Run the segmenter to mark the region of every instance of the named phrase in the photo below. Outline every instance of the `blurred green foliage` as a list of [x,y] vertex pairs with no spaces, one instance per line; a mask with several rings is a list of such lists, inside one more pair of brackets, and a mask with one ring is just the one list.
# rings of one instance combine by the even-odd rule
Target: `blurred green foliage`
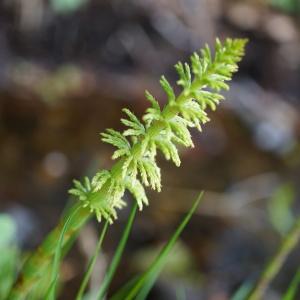
[[251,281],[245,281],[237,290],[234,294],[230,299],[231,300],[246,300],[250,292],[253,287],[253,282]]
[[9,290],[12,285],[15,278],[16,267],[19,259],[19,255],[16,244],[16,226],[14,222],[8,215],[4,214],[0,214],[0,253],[1,251],[0,260],[0,299],[5,299],[9,291]]
[[292,211],[292,205],[295,199],[295,190],[293,185],[289,183],[280,186],[275,192],[272,196],[268,205],[268,211],[269,219],[274,228],[283,236],[286,235],[292,226],[295,220]]
[[292,300],[296,299],[298,288],[299,290],[300,280],[300,270],[299,268],[294,276],[293,280],[291,281],[289,286],[286,292],[282,298],[282,300]]
[[78,9],[88,1],[86,0],[51,0],[50,3],[53,10],[59,13],[68,13],[76,11]]
[[[188,249],[183,242],[178,241],[176,244],[173,251],[168,256],[164,266],[163,272],[165,276],[187,277],[193,267],[194,263],[192,259],[192,256]],[[151,263],[157,256],[161,250],[161,246],[151,247],[142,250],[136,253],[134,257],[134,263],[140,270],[144,270],[148,269]]]
[[286,12],[291,13],[299,13],[300,11],[300,1],[298,0],[270,0],[272,6],[273,6]]

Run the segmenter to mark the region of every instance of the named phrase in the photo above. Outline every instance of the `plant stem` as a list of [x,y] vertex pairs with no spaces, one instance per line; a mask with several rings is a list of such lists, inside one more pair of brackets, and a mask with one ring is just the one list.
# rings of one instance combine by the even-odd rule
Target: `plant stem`
[[250,294],[247,300],[258,300],[262,298],[266,290],[270,283],[279,271],[286,260],[288,256],[295,247],[299,241],[300,237],[300,219],[299,217],[290,231],[283,240],[276,254],[266,266],[261,276],[256,285]]
[[22,300],[26,298],[28,294],[40,281],[49,271],[49,267],[53,259],[57,247],[57,243],[61,235],[62,230],[66,221],[74,211],[78,210],[76,218],[72,218],[64,235],[62,246],[65,247],[68,243],[74,239],[79,230],[86,222],[90,218],[90,213],[88,209],[82,207],[80,202],[78,202],[70,208],[62,218],[57,227],[52,230],[41,245],[39,247],[28,259],[25,263],[22,269],[22,272],[19,277],[13,288],[8,296],[7,300]]
[[63,226],[59,240],[56,247],[54,257],[52,270],[51,279],[51,283],[47,293],[46,300],[55,300],[56,292],[56,287],[59,276],[60,270],[60,265],[62,249],[63,245],[64,237],[68,229],[70,224],[78,212],[80,208],[78,205],[77,209],[73,210],[73,211],[66,220]]
[[114,256],[111,262],[108,270],[98,292],[96,299],[98,300],[102,300],[107,291],[108,288],[112,280],[116,270],[118,266],[122,255],[130,233],[136,213],[137,209],[137,202],[135,202],[131,210],[127,223],[116,251]]
[[83,294],[85,290],[93,270],[100,250],[105,236],[108,228],[109,223],[110,222],[106,221],[101,231],[95,251],[94,255],[91,258],[88,265],[87,271],[86,271],[79,290],[77,296],[76,295],[76,300],[81,300],[83,296]]
[[282,300],[292,300],[296,299],[296,297],[300,283],[300,269],[299,267],[294,277],[290,283],[288,288],[286,292],[282,297]]

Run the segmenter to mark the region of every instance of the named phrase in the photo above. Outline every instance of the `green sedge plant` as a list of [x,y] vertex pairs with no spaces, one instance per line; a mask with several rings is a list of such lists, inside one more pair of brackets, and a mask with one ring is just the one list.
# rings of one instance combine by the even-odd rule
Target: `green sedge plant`
[[[119,261],[127,240],[137,208],[142,211],[144,205],[149,204],[144,187],[148,187],[159,192],[161,188],[161,173],[156,160],[158,150],[162,153],[166,159],[171,161],[178,167],[181,163],[177,146],[194,147],[189,129],[194,127],[201,131],[202,125],[209,121],[207,109],[215,110],[220,101],[224,99],[220,92],[229,89],[228,81],[232,79],[233,74],[238,70],[238,65],[244,54],[246,39],[227,39],[222,43],[216,39],[214,55],[207,45],[198,53],[194,53],[191,57],[190,64],[180,62],[174,65],[179,76],[177,83],[182,91],[177,95],[168,80],[162,75],[160,82],[162,88],[165,92],[168,100],[165,106],[161,107],[153,95],[146,91],[145,95],[150,104],[141,120],[131,110],[123,109],[124,117],[120,120],[127,128],[122,132],[110,129],[100,135],[103,141],[112,145],[116,148],[111,158],[116,161],[110,170],[100,170],[91,179],[86,176],[82,182],[75,180],[74,185],[69,192],[78,199],[75,204],[68,208],[58,224],[25,263],[14,286],[11,290],[7,299],[12,300],[30,299],[30,294],[35,290],[50,271],[50,284],[43,299],[55,300],[57,292],[56,288],[59,277],[59,268],[61,259],[67,252],[80,230],[91,217],[95,216],[99,222],[103,220],[105,224],[98,245],[99,250],[108,225],[117,219],[118,211],[126,205],[124,198],[125,191],[129,191],[135,200],[129,219],[122,238],[102,284],[95,299],[102,299],[106,293]],[[151,269],[148,273],[136,279],[134,285],[130,284],[129,292],[125,299],[144,299],[157,275],[163,259],[161,258]],[[77,299],[81,299],[87,284],[94,260],[92,260],[81,287]],[[180,226],[176,233],[181,232],[184,226]]]

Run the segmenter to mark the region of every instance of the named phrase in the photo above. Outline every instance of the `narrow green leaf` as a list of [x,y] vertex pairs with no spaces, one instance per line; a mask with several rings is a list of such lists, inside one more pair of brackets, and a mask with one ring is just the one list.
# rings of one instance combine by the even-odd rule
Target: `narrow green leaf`
[[141,275],[133,277],[131,280],[130,280],[118,290],[115,294],[110,297],[110,300],[124,300],[126,296],[132,289],[138,281],[140,279]]
[[230,299],[231,300],[246,300],[247,298],[247,297],[252,289],[254,284],[253,283],[252,281],[247,281],[241,285]]
[[117,248],[114,256],[107,271],[104,279],[98,291],[98,293],[96,299],[98,300],[102,300],[106,293],[112,280],[121,258],[128,239],[133,223],[136,214],[137,208],[137,202],[135,202],[131,210],[126,226],[124,230],[120,241]]
[[56,247],[53,263],[51,278],[50,283],[51,281],[51,283],[48,290],[46,294],[46,300],[55,300],[56,288],[57,282],[59,277],[60,269],[59,271],[60,266],[60,262],[62,249],[63,245],[64,237],[65,234],[68,229],[69,225],[74,217],[75,217],[80,208],[78,205],[68,217],[65,222],[61,232],[59,240]]
[[83,294],[85,290],[90,278],[96,262],[100,250],[109,225],[109,221],[106,221],[101,231],[101,233],[98,240],[94,254],[91,258],[89,262],[88,267],[85,273],[84,277],[82,281],[78,292],[76,298],[76,300],[82,300]]
[[300,268],[299,268],[296,273],[287,290],[282,299],[283,300],[295,300],[296,295],[299,288],[300,280]]
[[201,192],[192,207],[183,220],[177,228],[175,232],[154,261],[146,272],[142,274],[142,275],[130,292],[126,297],[125,300],[130,300],[134,299],[139,300],[145,299],[153,285],[161,270],[167,258],[169,253],[172,249],[180,235],[190,220],[193,214],[196,210],[203,196],[203,192]]

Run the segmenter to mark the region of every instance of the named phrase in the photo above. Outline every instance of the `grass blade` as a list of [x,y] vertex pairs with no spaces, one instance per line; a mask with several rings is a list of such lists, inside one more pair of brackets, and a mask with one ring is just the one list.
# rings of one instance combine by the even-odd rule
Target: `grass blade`
[[289,255],[298,243],[300,239],[300,216],[296,221],[289,233],[284,238],[278,250],[274,256],[269,262],[266,266],[260,278],[256,284],[249,297],[248,300],[260,300],[263,296],[267,289],[270,283],[278,273]]
[[138,281],[141,276],[140,274],[140,276],[136,276],[130,280],[124,285],[111,297],[110,296],[110,300],[124,300],[126,296],[135,285]]
[[55,300],[56,286],[58,279],[59,275],[59,271],[61,255],[63,242],[65,233],[67,230],[69,225],[74,217],[78,211],[80,207],[78,206],[69,216],[63,226],[58,243],[56,248],[55,253],[53,264],[53,266],[50,283],[51,281],[51,283],[47,292],[45,300]]
[[106,273],[106,275],[99,289],[96,299],[99,300],[103,299],[104,295],[105,295],[110,284],[112,280],[116,270],[118,266],[125,247],[131,230],[136,213],[137,209],[137,202],[135,202],[131,210],[127,223],[116,251],[111,263]]
[[299,268],[290,284],[287,290],[282,299],[283,300],[292,300],[296,299],[296,294],[298,290],[300,282],[300,268]]
[[99,253],[105,236],[108,228],[109,223],[110,222],[106,221],[101,231],[96,248],[94,254],[91,258],[89,262],[88,266],[83,279],[76,297],[76,300],[82,300],[83,295],[85,290],[88,283],[93,270]]
[[246,300],[253,287],[253,282],[251,281],[246,281],[241,285],[230,299],[231,300]]
[[190,220],[193,214],[197,208],[203,195],[203,192],[201,192],[194,203],[192,207],[178,227],[173,235],[161,251],[155,260],[145,273],[144,272],[135,285],[126,297],[125,300],[130,300],[134,299],[141,300],[146,298],[148,294],[159,274],[167,258],[169,253],[172,249],[180,235]]

